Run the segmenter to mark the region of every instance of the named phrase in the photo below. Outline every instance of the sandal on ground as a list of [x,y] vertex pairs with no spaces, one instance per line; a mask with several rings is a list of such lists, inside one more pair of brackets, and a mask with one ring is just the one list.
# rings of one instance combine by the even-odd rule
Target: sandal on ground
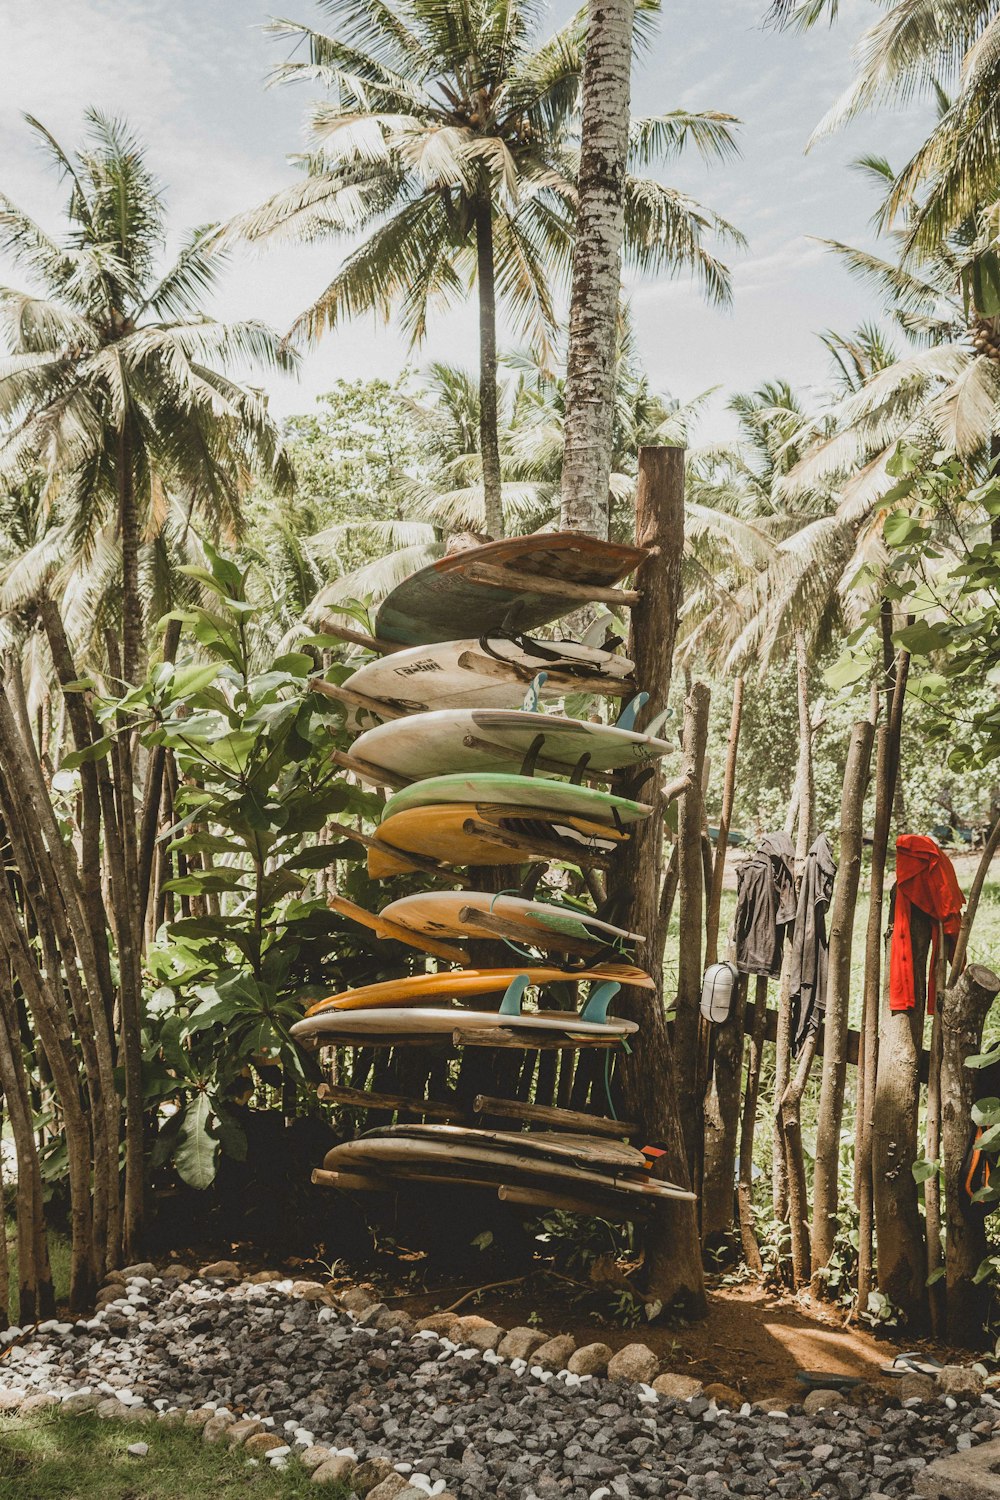
[[933,1376],[944,1367],[942,1362],[931,1356],[922,1354],[916,1351],[909,1351],[896,1356],[892,1364],[882,1367],[881,1373],[892,1376],[900,1376],[912,1373],[918,1373]]

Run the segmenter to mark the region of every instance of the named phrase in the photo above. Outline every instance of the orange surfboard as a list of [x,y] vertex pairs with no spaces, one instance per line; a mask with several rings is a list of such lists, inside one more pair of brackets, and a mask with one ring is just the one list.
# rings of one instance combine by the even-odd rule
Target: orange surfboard
[[459,998],[505,991],[514,978],[526,974],[532,986],[561,982],[616,981],[620,984],[652,989],[655,982],[644,970],[629,964],[605,963],[583,970],[567,970],[551,966],[525,967],[519,966],[491,969],[460,969],[406,976],[337,993],[316,1003],[306,1011],[307,1017],[327,1011],[355,1010],[373,1007],[419,1005],[434,997]]

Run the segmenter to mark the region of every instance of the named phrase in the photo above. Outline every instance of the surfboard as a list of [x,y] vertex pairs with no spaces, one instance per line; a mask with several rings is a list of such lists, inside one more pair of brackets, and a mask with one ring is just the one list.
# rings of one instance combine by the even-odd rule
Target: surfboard
[[537,777],[481,771],[429,777],[397,792],[387,801],[383,814],[383,829],[388,819],[401,812],[434,804],[461,803],[531,808],[554,816],[558,814],[588,820],[591,824],[613,827],[639,821],[652,813],[651,805],[615,795],[601,789]]
[[[540,835],[559,846],[560,856],[569,864],[582,852],[608,853],[629,835],[602,823],[561,813],[547,814],[542,809],[494,808],[465,803],[453,803],[410,808],[383,820],[377,831],[381,847],[368,849],[367,866],[371,878],[378,879],[412,870],[404,858],[407,852],[431,858],[446,866],[465,865],[495,866],[524,863],[531,855],[464,828],[469,819],[491,824],[501,831]],[[401,859],[395,859],[388,846],[400,851]]]
[[[535,642],[527,637],[500,637],[446,641],[429,647],[414,647],[374,659],[352,674],[343,684],[372,699],[415,712],[460,707],[519,708],[528,685],[538,673],[557,674],[555,681],[542,683],[541,695],[544,700],[560,699],[568,690],[600,694],[606,686],[619,689],[631,680],[635,665],[626,658],[572,641]],[[566,675],[577,679],[577,689],[565,685]]]
[[586,941],[609,943],[617,941],[640,942],[643,937],[600,920],[591,913],[555,904],[529,900],[515,896],[465,890],[456,892],[438,891],[419,893],[402,898],[386,906],[378,916],[396,926],[432,939],[482,935],[481,930],[461,919],[460,913],[465,908],[492,914],[523,929],[525,941],[539,948],[552,947],[558,951],[560,936]]
[[[524,575],[603,589],[615,584],[636,568],[646,555],[645,550],[601,541],[581,533],[549,532],[507,539],[449,554],[408,576],[386,596],[375,615],[374,634],[378,639],[410,645],[423,645],[466,637],[471,623],[484,634],[509,628],[527,632],[579,608],[582,601],[534,591],[524,585]],[[491,571],[491,582],[477,581],[473,572],[483,565]],[[506,569],[514,576],[506,585],[501,575]]]
[[468,1176],[471,1170],[483,1173],[484,1183],[507,1182],[518,1179],[575,1182],[631,1195],[641,1199],[678,1199],[694,1202],[695,1195],[672,1183],[657,1179],[632,1177],[607,1169],[585,1168],[484,1146],[470,1146],[426,1140],[383,1140],[366,1136],[334,1147],[325,1155],[325,1170],[358,1170],[368,1167],[387,1172],[404,1172],[409,1164],[420,1169],[439,1163],[443,1172],[453,1170]]
[[458,998],[504,992],[515,978],[526,974],[529,986],[538,986],[561,982],[615,982],[648,989],[655,988],[653,979],[639,967],[625,963],[607,962],[586,968],[569,970],[553,966],[515,966],[486,969],[457,969],[410,975],[338,992],[311,1005],[306,1012],[307,1017],[327,1011],[352,1011],[385,1005],[396,1007],[418,1005],[435,997]]
[[327,1010],[318,1014],[311,1013],[293,1025],[291,1031],[296,1038],[322,1045],[327,1037],[356,1046],[360,1040],[390,1034],[397,1039],[414,1039],[487,1029],[509,1029],[520,1034],[560,1034],[569,1038],[614,1040],[633,1034],[638,1030],[637,1023],[619,1018],[610,1018],[605,1022],[583,1022],[574,1011],[542,1013],[522,1012],[517,1016],[504,1015],[497,1011],[471,1010],[442,1004],[438,1006],[376,1006],[364,1009]]
[[565,766],[567,776],[585,755],[590,769],[601,771],[633,767],[670,755],[680,758],[678,748],[666,741],[628,729],[550,714],[510,709],[439,709],[390,720],[365,731],[355,741],[351,753],[367,763],[415,780],[461,772],[517,772],[538,738],[542,737],[540,754],[547,762]]
[[575,1162],[580,1165],[607,1166],[610,1170],[636,1172],[649,1176],[651,1160],[635,1147],[614,1140],[551,1132],[517,1132],[439,1124],[424,1125],[387,1126],[366,1132],[360,1139],[418,1139],[439,1140],[460,1145],[481,1145],[530,1157]]

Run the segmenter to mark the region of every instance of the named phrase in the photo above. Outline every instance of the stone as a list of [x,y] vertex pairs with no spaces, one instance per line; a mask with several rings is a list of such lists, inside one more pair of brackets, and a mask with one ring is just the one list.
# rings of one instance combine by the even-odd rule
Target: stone
[[662,1396],[678,1401],[685,1401],[703,1394],[703,1384],[694,1378],[670,1372],[658,1376],[652,1381],[652,1389]]
[[250,1457],[259,1458],[264,1456],[271,1450],[286,1446],[281,1438],[272,1432],[263,1431],[249,1436],[244,1445],[244,1450]]
[[247,1418],[229,1424],[223,1435],[229,1446],[237,1446],[243,1443],[250,1437],[264,1430],[263,1423],[257,1419]]
[[203,1428],[206,1424],[215,1414],[213,1409],[205,1408],[197,1408],[188,1411],[185,1415],[184,1424],[186,1426],[196,1428]]
[[651,1383],[659,1372],[659,1359],[653,1351],[643,1344],[636,1343],[627,1345],[615,1353],[609,1361],[607,1374],[610,1379],[636,1382]]
[[228,1413],[217,1413],[206,1422],[203,1431],[203,1441],[210,1444],[220,1443],[226,1440],[227,1430],[235,1424],[233,1416]]
[[995,1440],[966,1451],[952,1454],[931,1463],[914,1478],[914,1493],[926,1500],[1000,1500],[1000,1441]]
[[366,1493],[370,1500],[395,1500],[402,1492],[411,1488],[405,1477],[394,1472]]
[[377,1327],[381,1325],[385,1317],[389,1312],[388,1307],[383,1302],[371,1303],[357,1315],[358,1325],[362,1327]]
[[394,1466],[388,1459],[377,1457],[368,1460],[357,1466],[352,1475],[351,1486],[358,1495],[366,1496],[385,1480],[392,1478],[402,1478],[396,1472]]
[[612,1349],[604,1343],[596,1342],[579,1347],[570,1357],[567,1363],[567,1368],[572,1374],[583,1375],[602,1376],[606,1374],[608,1363],[613,1353]]
[[366,1286],[354,1286],[337,1295],[342,1306],[347,1310],[353,1313],[358,1313],[368,1306],[379,1300],[372,1287]]
[[485,1325],[474,1329],[463,1337],[462,1342],[467,1345],[482,1351],[496,1351],[500,1343],[505,1336],[506,1330],[497,1325],[486,1323]]
[[571,1335],[563,1334],[547,1340],[535,1350],[532,1356],[533,1362],[547,1369],[559,1370],[567,1367],[568,1361],[576,1349],[576,1343]]
[[529,1327],[516,1327],[507,1333],[498,1346],[498,1353],[506,1359],[527,1359],[548,1339],[545,1334]]
[[198,1273],[201,1278],[210,1279],[237,1279],[240,1275],[240,1269],[233,1260],[220,1260],[202,1266]]
[[312,1473],[312,1482],[320,1485],[335,1484],[341,1485],[352,1476],[356,1468],[355,1461],[344,1455],[337,1455],[328,1458],[314,1469]]
[[193,1268],[180,1263],[171,1263],[162,1270],[161,1276],[164,1280],[178,1282],[191,1279],[196,1274]]
[[157,1414],[153,1409],[142,1405],[136,1405],[127,1407],[123,1406],[120,1419],[131,1425],[147,1425],[157,1420]]
[[714,1401],[718,1405],[738,1410],[744,1402],[741,1394],[733,1388],[721,1382],[716,1382],[705,1386],[702,1393],[707,1398]]
[[454,1332],[453,1336],[456,1341],[467,1343],[471,1335],[478,1330],[496,1328],[495,1324],[490,1320],[477,1315],[455,1316],[454,1323]]
[[95,1303],[95,1308],[99,1311],[126,1295],[124,1285],[120,1281],[101,1287],[96,1294]]
[[302,1299],[308,1302],[325,1302],[329,1301],[327,1291],[321,1283],[314,1281],[297,1281],[292,1284],[291,1295]]
[[95,1392],[75,1392],[63,1400],[61,1404],[61,1410],[66,1413],[73,1414],[78,1414],[82,1412],[94,1411],[101,1402],[101,1396]]
[[933,1399],[938,1392],[935,1382],[930,1376],[917,1372],[909,1372],[900,1378],[898,1384],[898,1394],[901,1401],[916,1399],[924,1401]]
[[127,1446],[127,1453],[130,1457],[137,1458],[143,1458],[147,1456],[149,1451],[149,1446],[144,1442],[138,1442]]
[[101,1419],[121,1419],[126,1411],[125,1406],[115,1397],[111,1397],[102,1400],[96,1408],[96,1415]]
[[332,1458],[332,1455],[327,1447],[314,1444],[302,1449],[299,1454],[299,1461],[307,1471],[311,1473]]
[[802,1403],[803,1409],[808,1415],[813,1415],[825,1409],[840,1411],[852,1409],[853,1405],[844,1392],[827,1389],[817,1389],[809,1392],[805,1397]]
[[248,1284],[255,1285],[262,1285],[283,1279],[280,1272],[272,1270],[263,1270],[253,1274],[247,1278]]
[[459,1319],[453,1314],[433,1314],[418,1320],[416,1324],[416,1330],[433,1333],[441,1337],[451,1338],[452,1334]]
[[136,1264],[123,1268],[120,1274],[126,1282],[134,1278],[139,1277],[150,1280],[159,1274],[155,1265],[150,1262]]
[[0,1414],[9,1414],[17,1411],[27,1396],[27,1392],[21,1389],[9,1389],[0,1391]]
[[38,1392],[26,1396],[22,1401],[20,1407],[20,1415],[24,1416],[39,1411],[61,1404],[58,1397],[48,1392]]
[[968,1366],[956,1365],[946,1365],[936,1373],[936,1380],[939,1391],[943,1394],[958,1398],[979,1396],[984,1388],[984,1379],[980,1372]]

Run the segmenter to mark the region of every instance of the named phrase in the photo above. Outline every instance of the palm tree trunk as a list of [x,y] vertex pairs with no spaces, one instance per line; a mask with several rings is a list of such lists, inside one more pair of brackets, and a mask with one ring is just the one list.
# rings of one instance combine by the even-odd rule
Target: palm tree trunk
[[581,154],[567,361],[565,443],[562,477],[562,527],[607,536],[609,520],[609,480],[612,466],[614,369],[620,285],[620,260],[623,226],[623,185],[627,169],[634,0],[589,0],[583,87]]
[[123,571],[122,610],[122,652],[124,681],[132,686],[138,682],[144,669],[144,615],[138,579],[139,561],[139,530],[135,499],[134,475],[132,469],[132,451],[126,420],[118,436],[116,460],[119,515],[118,519],[121,542]]
[[484,194],[476,204],[476,231],[480,340],[480,445],[484,495],[486,532],[494,539],[504,535],[498,426],[496,300],[492,213],[490,198]]

